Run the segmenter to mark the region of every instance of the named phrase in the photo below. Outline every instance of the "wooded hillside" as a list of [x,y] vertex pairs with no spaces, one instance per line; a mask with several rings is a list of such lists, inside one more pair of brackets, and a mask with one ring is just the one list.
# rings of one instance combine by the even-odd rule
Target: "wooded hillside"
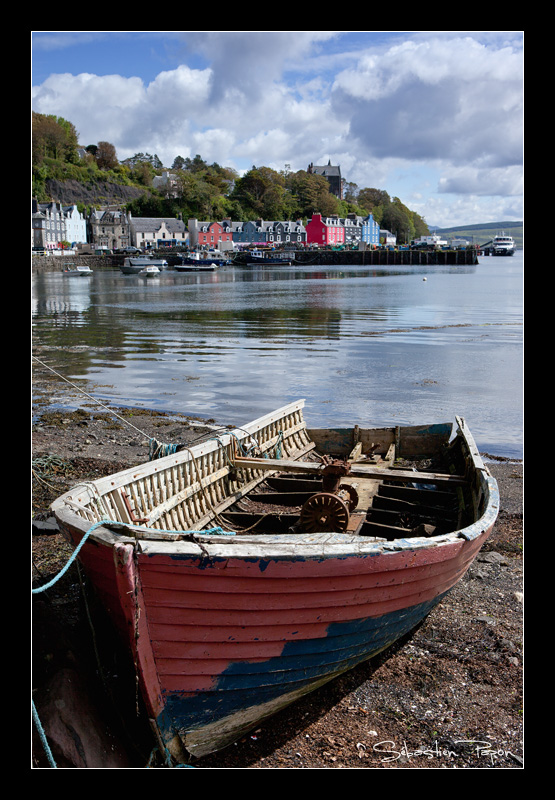
[[[199,154],[192,159],[177,156],[171,165],[165,167],[156,155],[141,152],[120,163],[113,145],[105,141],[81,147],[74,125],[61,117],[43,115],[33,112],[32,149],[33,175],[33,195],[40,203],[54,200],[75,204],[85,213],[90,208],[116,203],[122,204],[135,216],[198,218],[204,222],[229,218],[239,222],[256,219],[277,220],[307,220],[315,213],[345,217],[351,212],[364,217],[371,213],[380,226],[396,234],[400,243],[429,233],[426,221],[396,197],[392,198],[383,190],[346,184],[344,200],[340,200],[329,192],[328,183],[324,177],[301,170],[295,172],[277,171],[265,166],[254,166],[241,177],[233,168],[206,163]],[[177,179],[176,196],[169,197],[152,186],[153,178],[168,169]]]

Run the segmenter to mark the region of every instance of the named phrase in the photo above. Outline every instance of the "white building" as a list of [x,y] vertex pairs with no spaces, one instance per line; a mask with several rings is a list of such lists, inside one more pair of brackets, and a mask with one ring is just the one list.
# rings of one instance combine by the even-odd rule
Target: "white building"
[[62,247],[62,242],[67,242],[71,245],[87,242],[87,225],[83,216],[78,210],[76,205],[63,206],[58,202],[38,203],[33,200],[32,209],[32,247],[50,250],[56,250]]
[[129,214],[131,237],[134,245],[141,249],[181,246],[187,243],[189,237],[184,223],[181,219],[171,218],[134,218]]
[[83,243],[87,242],[87,226],[85,218],[78,210],[77,206],[75,204],[63,207],[63,212],[65,228],[65,240],[69,242],[72,246],[79,243]]
[[160,176],[154,176],[152,182],[153,188],[160,190],[165,192],[166,196],[177,196],[179,184],[176,176],[168,171],[163,171]]

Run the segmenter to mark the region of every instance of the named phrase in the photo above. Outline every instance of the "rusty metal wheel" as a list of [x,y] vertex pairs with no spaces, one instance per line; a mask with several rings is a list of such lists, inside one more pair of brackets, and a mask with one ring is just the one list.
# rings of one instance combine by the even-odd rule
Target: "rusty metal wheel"
[[312,496],[302,507],[300,518],[301,527],[307,532],[330,532],[334,531],[341,532],[346,529],[349,521],[349,510],[346,504],[334,494],[326,493],[319,493]]

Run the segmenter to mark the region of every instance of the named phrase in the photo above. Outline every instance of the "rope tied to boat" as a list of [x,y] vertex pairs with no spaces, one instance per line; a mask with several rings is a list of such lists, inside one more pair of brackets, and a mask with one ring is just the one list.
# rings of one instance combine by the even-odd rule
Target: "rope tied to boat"
[[160,443],[154,438],[149,439],[149,461],[155,460],[170,455],[174,454],[177,450],[178,445],[169,443]]

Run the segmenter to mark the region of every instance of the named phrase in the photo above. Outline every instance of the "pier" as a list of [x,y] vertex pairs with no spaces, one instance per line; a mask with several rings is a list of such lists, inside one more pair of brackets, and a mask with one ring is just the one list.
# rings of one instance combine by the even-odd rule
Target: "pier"
[[[301,266],[326,266],[330,265],[349,266],[429,265],[458,265],[465,266],[478,264],[477,252],[474,248],[441,250],[416,248],[410,249],[396,249],[380,248],[382,249],[350,250],[303,250],[287,251],[283,253],[285,262]],[[234,255],[233,262],[237,264],[246,263],[249,259],[247,252]]]
[[[335,250],[331,249],[274,251],[274,256],[280,251],[284,258],[284,266],[289,264],[303,267],[338,266],[366,266],[425,265],[436,266],[446,265],[455,266],[471,266],[479,264],[477,250],[473,248],[441,250],[425,249],[383,249],[370,250]],[[119,269],[124,262],[125,255],[69,255],[63,256],[32,256],[32,272],[60,272],[70,264],[89,266],[92,270],[111,269]],[[235,266],[246,266],[253,257],[246,251],[230,254],[229,258]],[[171,269],[172,257],[178,253],[172,249],[156,250],[157,256],[166,258]],[[260,266],[266,266],[261,261]],[[273,267],[280,267],[274,263]]]

